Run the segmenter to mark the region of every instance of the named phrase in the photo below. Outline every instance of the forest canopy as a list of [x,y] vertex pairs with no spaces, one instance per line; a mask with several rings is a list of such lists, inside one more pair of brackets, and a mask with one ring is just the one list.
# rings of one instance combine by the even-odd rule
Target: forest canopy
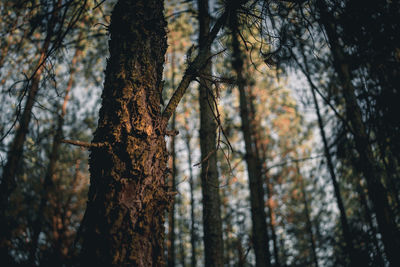
[[400,236],[400,100],[400,2],[384,0],[234,0],[230,1],[186,0],[1,0],[0,5],[0,260],[2,266],[251,266],[264,267],[301,266],[399,266]]

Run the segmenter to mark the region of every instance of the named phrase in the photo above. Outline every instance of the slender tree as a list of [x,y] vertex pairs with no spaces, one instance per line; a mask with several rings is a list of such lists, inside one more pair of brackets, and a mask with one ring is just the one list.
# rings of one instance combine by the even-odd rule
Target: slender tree
[[191,266],[194,267],[197,265],[196,253],[196,249],[197,235],[195,225],[195,207],[194,192],[195,186],[194,181],[193,170],[192,151],[190,143],[191,141],[191,135],[189,131],[189,124],[187,120],[185,118],[185,141],[186,149],[188,157],[189,175],[189,179],[190,201],[190,215],[191,219],[190,226],[190,232],[191,254]]
[[246,94],[246,81],[243,55],[240,49],[238,25],[237,17],[231,16],[230,26],[232,33],[232,45],[234,60],[232,64],[237,76],[237,81],[239,92],[241,125],[244,140],[245,142],[246,156],[245,157],[247,165],[248,177],[250,193],[250,198],[252,221],[252,237],[256,259],[256,266],[270,266],[270,255],[268,243],[269,243],[266,220],[266,216],[264,208],[264,194],[260,159],[254,134],[251,129],[250,121],[252,121],[250,109],[249,97],[248,92]]
[[304,215],[306,219],[306,231],[308,232],[310,247],[311,245],[312,256],[313,262],[315,266],[315,267],[319,267],[318,259],[316,251],[316,247],[315,238],[310,215],[309,206],[309,200],[308,202],[304,181],[302,175],[300,172],[299,162],[296,162],[297,177],[298,183],[300,187],[302,199],[304,207]]
[[[211,63],[209,60],[200,74],[199,98],[200,108],[200,136],[201,158],[201,180],[203,200],[203,217],[205,266],[223,266],[223,249],[222,224],[220,206],[219,184],[217,164],[216,143],[216,135],[217,125],[214,113],[215,107],[214,103],[215,97],[210,80],[212,76]],[[199,11],[198,15],[199,25],[199,43],[200,49],[207,46],[206,41],[208,37],[210,29],[210,20],[208,0],[199,0],[198,5]],[[209,47],[206,57],[210,58],[211,52]]]
[[304,47],[302,46],[300,47],[303,61],[303,66],[295,59],[299,67],[303,73],[306,77],[309,84],[313,99],[314,106],[317,117],[318,125],[320,132],[321,137],[323,144],[324,153],[327,163],[327,165],[330,176],[334,190],[336,200],[339,210],[343,236],[346,245],[346,249],[351,266],[356,266],[356,257],[349,225],[339,186],[331,154],[329,150],[329,146],[320,109],[316,94],[316,86],[312,79],[308,61],[305,54]]
[[[167,266],[175,266],[175,208],[175,197],[173,196],[172,200],[169,204],[168,225],[168,231],[167,252],[168,250],[167,259]],[[177,172],[176,163],[175,140],[175,135],[171,135],[170,151],[171,155],[170,156],[170,166],[169,166],[171,173],[170,178],[168,182],[169,191],[173,193],[176,191],[175,182],[176,184],[176,170]],[[175,129],[176,122],[175,117],[175,112],[172,118],[171,129]]]

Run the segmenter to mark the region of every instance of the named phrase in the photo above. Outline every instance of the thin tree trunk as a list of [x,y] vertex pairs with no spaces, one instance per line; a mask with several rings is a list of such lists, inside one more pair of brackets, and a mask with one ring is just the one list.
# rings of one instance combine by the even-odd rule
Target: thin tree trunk
[[[211,62],[208,62],[204,68],[200,73],[199,99],[200,105],[200,136],[201,158],[201,177],[203,200],[203,218],[204,240],[205,266],[214,266],[218,267],[223,266],[223,249],[222,224],[220,206],[219,186],[217,165],[216,144],[216,133],[217,125],[214,116],[214,94],[212,89],[212,85],[210,81],[211,75]],[[207,45],[206,41],[209,34],[210,21],[208,0],[198,0],[199,14],[198,16],[200,29],[199,32],[199,45],[201,49]],[[211,57],[211,52],[209,49],[207,53],[207,58]]]
[[191,253],[191,266],[194,267],[197,265],[196,260],[196,248],[197,236],[195,226],[195,215],[194,210],[195,212],[194,190],[194,185],[193,168],[192,170],[193,163],[191,155],[192,151],[190,145],[191,136],[189,132],[189,126],[187,122],[185,121],[186,134],[185,137],[185,143],[187,151],[188,156],[189,174],[189,182],[190,198],[190,202],[191,208],[190,206],[191,222],[190,231]]
[[270,224],[269,224],[271,232],[271,235],[273,243],[274,255],[275,261],[275,265],[276,267],[280,267],[281,266],[279,258],[279,254],[278,243],[275,228],[276,223],[275,218],[275,213],[274,208],[272,204],[273,186],[271,182],[271,178],[270,178],[268,173],[267,172],[266,159],[267,161],[266,150],[266,149],[263,145],[262,150],[263,155],[262,157],[263,167],[262,169],[264,173],[265,177],[266,188],[267,198],[267,202],[268,212]]
[[[175,266],[175,205],[175,195],[169,205],[168,224],[168,230],[167,253],[167,266],[171,267]],[[171,135],[170,152],[171,153],[170,160],[170,171],[172,172],[168,183],[169,190],[172,192],[176,192],[175,184],[177,167],[176,169],[175,135]],[[172,47],[171,60],[171,83],[173,90],[175,87],[175,54],[174,47]],[[171,128],[175,132],[176,122],[176,112],[172,116]]]
[[77,247],[80,248],[79,264],[83,266],[164,266],[163,254],[164,220],[164,213],[171,198],[167,191],[166,178],[167,152],[164,138],[166,125],[161,113],[160,104],[162,89],[162,76],[165,52],[167,47],[165,27],[166,23],[163,16],[163,2],[156,0],[135,1],[119,0],[115,6],[111,16],[109,49],[110,55],[105,73],[105,81],[98,125],[91,147],[90,164],[91,182],[89,190],[87,207],[81,227]]
[[302,198],[304,206],[304,214],[306,218],[306,225],[307,231],[309,235],[310,240],[309,240],[312,252],[313,260],[315,267],[319,266],[318,262],[318,258],[316,252],[316,247],[314,234],[313,232],[311,218],[310,219],[309,205],[306,194],[304,182],[302,176],[300,172],[300,168],[298,162],[296,162],[296,167],[298,174],[298,179],[302,195]]
[[357,266],[356,253],[352,241],[352,237],[349,226],[345,209],[341,195],[339,186],[333,164],[324,128],[322,118],[319,107],[315,92],[313,87],[311,85],[311,89],[313,97],[314,104],[316,111],[318,119],[318,123],[320,130],[321,137],[323,141],[324,151],[325,157],[327,161],[328,168],[333,186],[336,199],[340,214],[340,218],[342,227],[343,235],[346,245],[346,251],[347,251],[351,266]]
[[[178,234],[179,244],[180,262],[182,266],[182,267],[186,266],[185,263],[185,248],[184,231],[185,223],[183,218],[184,216],[183,212],[180,212],[180,216],[181,220],[179,220],[179,229]],[[181,207],[182,203],[181,198],[179,198],[179,204]]]
[[306,77],[309,83],[317,116],[318,124],[324,148],[324,152],[327,163],[328,168],[333,186],[336,199],[340,214],[340,218],[342,227],[343,236],[346,246],[346,250],[351,266],[357,266],[357,261],[354,247],[352,242],[352,238],[345,209],[341,195],[340,191],[340,187],[336,177],[336,175],[331,155],[329,151],[329,147],[324,128],[324,126],[318,102],[315,91],[315,85],[311,79],[310,75],[311,73],[308,66],[307,59],[304,53],[304,50],[302,49],[302,54],[304,65],[303,73]]
[[317,2],[319,11],[321,14],[321,21],[327,34],[333,58],[334,67],[338,75],[342,85],[342,91],[344,98],[347,117],[353,128],[353,135],[355,143],[355,147],[359,155],[361,170],[366,180],[368,190],[368,194],[372,202],[377,219],[379,230],[381,234],[386,254],[391,266],[400,266],[400,257],[397,256],[400,249],[400,234],[395,222],[391,209],[388,202],[386,191],[381,181],[384,177],[384,174],[380,168],[374,155],[366,129],[362,119],[362,113],[357,101],[351,77],[350,68],[346,62],[345,55],[340,45],[333,23],[334,19],[328,10],[323,0]]
[[266,266],[271,266],[269,248],[268,244],[269,240],[267,231],[266,216],[264,208],[264,194],[260,161],[256,146],[257,145],[250,127],[250,123],[251,119],[249,109],[250,104],[248,102],[249,98],[246,94],[246,81],[243,75],[244,71],[244,66],[243,57],[238,39],[238,27],[236,18],[232,18],[231,22],[232,38],[232,44],[234,60],[232,64],[237,76],[237,80],[240,102],[240,113],[242,126],[241,126],[245,143],[246,155],[246,161],[248,173],[252,222],[252,241],[253,241],[257,267]]
[[[171,267],[175,266],[175,195],[169,205],[168,224],[168,231],[167,252],[168,250],[167,257],[167,267]],[[171,136],[170,151],[171,154],[170,159],[170,169],[172,173],[168,182],[168,186],[171,192],[175,192],[176,190],[175,186],[176,174],[177,169],[176,166],[175,142],[175,135]],[[175,118],[176,116],[174,112],[171,125],[172,130],[175,130]]]
[[362,187],[360,183],[357,183],[356,188],[357,189],[360,200],[360,202],[364,209],[365,220],[367,221],[369,227],[372,234],[371,238],[374,244],[374,245],[376,252],[376,256],[379,266],[384,266],[383,256],[381,251],[377,237],[377,233],[375,225],[374,225],[372,216],[370,208],[369,208],[367,199],[363,186]]

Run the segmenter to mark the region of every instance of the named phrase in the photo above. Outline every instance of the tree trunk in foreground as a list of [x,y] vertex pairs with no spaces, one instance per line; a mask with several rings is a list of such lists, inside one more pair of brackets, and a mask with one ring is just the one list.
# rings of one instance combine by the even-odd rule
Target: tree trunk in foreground
[[[211,64],[209,61],[200,73],[199,99],[200,105],[200,135],[201,157],[201,178],[203,201],[203,218],[204,240],[205,266],[214,266],[216,267],[223,266],[223,249],[222,226],[220,207],[219,184],[218,177],[216,147],[216,131],[217,127],[214,115],[214,97],[210,80],[211,76]],[[201,49],[207,46],[207,38],[209,34],[210,17],[208,13],[208,0],[198,0],[199,12],[199,22],[200,26],[199,37],[199,44]],[[211,54],[209,49],[207,59]]]
[[156,0],[134,1],[120,0],[115,6],[111,19],[109,48],[110,54],[105,73],[105,81],[98,125],[92,142],[90,160],[90,184],[87,207],[76,244],[80,252],[77,263],[83,266],[163,266],[164,213],[170,199],[165,182],[167,158],[164,124],[161,119],[160,101],[161,97],[163,64],[167,45],[165,28],[166,24],[163,15],[163,2]]

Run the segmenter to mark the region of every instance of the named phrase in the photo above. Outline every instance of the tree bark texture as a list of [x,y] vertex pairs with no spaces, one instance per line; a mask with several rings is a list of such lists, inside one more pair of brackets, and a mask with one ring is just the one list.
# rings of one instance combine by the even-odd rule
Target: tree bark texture
[[[211,62],[207,62],[205,66],[199,74],[200,80],[199,93],[200,115],[200,136],[201,158],[201,180],[203,200],[203,218],[204,240],[205,266],[214,266],[216,267],[223,266],[223,249],[222,224],[220,206],[219,184],[217,164],[216,145],[216,134],[217,126],[214,115],[214,95],[210,79],[212,74],[211,69]],[[200,50],[207,46],[207,41],[209,33],[210,23],[208,0],[198,0],[199,13],[198,17],[199,21],[199,42]],[[211,52],[209,48],[206,58],[210,58]]]
[[167,175],[166,168],[168,157],[164,138],[165,130],[161,118],[160,101],[161,97],[163,64],[167,45],[165,28],[166,24],[163,15],[163,2],[156,0],[135,1],[119,0],[115,6],[111,17],[109,49],[110,54],[105,73],[105,80],[98,126],[91,144],[99,144],[92,147],[89,164],[91,173],[87,207],[76,244],[80,249],[79,264],[83,266],[163,266],[164,213],[171,198],[165,180]]

